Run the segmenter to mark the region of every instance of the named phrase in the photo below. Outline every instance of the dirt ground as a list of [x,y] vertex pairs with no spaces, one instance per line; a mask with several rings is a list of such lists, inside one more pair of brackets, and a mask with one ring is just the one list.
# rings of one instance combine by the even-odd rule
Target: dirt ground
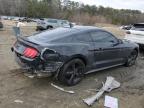
[[[85,108],[89,107],[87,105],[83,103],[82,99],[86,98],[91,95],[95,94],[95,91],[91,89],[99,89],[102,85],[101,86],[102,81],[105,82],[105,78],[108,76],[112,76],[116,78],[116,80],[120,81],[122,86],[118,89],[114,90],[109,93],[105,93],[102,98],[91,107],[94,108],[104,108],[104,96],[107,95],[112,96],[118,98],[119,106],[119,108],[144,108],[144,61],[141,56],[139,56],[136,65],[131,67],[126,67],[122,66],[102,71],[87,75],[83,81],[79,84],[73,87],[69,87],[63,86],[58,83],[51,78],[33,79],[28,78],[22,74],[22,71],[16,63],[13,54],[10,49],[14,42],[15,42],[15,38],[12,31],[12,27],[13,23],[8,23],[4,22],[5,26],[4,30],[0,30],[0,87],[0,108]],[[50,85],[52,82],[66,89],[70,90],[74,90],[76,93],[72,95],[73,94],[68,94],[60,91],[54,88]],[[119,35],[120,38],[123,38],[124,32],[122,31],[117,27],[105,27],[103,28],[112,31],[114,34]],[[35,28],[29,24],[30,25],[22,28],[22,30],[26,33],[24,34],[29,34],[33,33]],[[23,101],[23,103],[15,103],[14,101],[18,99]]]

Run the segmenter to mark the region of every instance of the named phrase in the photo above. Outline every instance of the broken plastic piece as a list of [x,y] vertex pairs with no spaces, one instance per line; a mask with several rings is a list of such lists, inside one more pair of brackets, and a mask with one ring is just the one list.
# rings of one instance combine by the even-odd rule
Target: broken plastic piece
[[51,82],[51,86],[52,86],[64,92],[71,93],[69,94],[74,94],[75,92],[74,91],[70,91],[66,90],[65,89],[58,86],[52,83]]
[[23,101],[21,100],[14,100],[15,103],[21,103],[22,105]]
[[107,77],[107,79],[105,83],[105,85],[103,82],[103,86],[97,94],[91,97],[84,99],[83,98],[84,103],[85,103],[90,106],[96,101],[100,98],[105,91],[107,92],[111,92],[110,91],[119,87],[120,87],[120,83],[116,81],[113,77]]

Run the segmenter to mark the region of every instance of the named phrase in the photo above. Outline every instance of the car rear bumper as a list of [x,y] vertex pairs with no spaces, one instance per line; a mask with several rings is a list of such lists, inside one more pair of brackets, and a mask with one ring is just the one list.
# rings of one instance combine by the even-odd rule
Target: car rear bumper
[[62,62],[54,62],[52,61],[46,62],[42,60],[38,57],[34,59],[30,59],[25,57],[21,55],[17,52],[15,50],[11,50],[15,53],[15,59],[18,64],[22,69],[26,70],[25,72],[29,74],[42,75],[44,75],[53,74],[57,72],[63,64]]

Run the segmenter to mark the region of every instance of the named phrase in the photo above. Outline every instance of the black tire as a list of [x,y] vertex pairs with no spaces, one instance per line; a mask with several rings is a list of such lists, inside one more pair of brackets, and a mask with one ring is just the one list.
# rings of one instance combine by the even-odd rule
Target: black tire
[[47,29],[53,29],[53,27],[51,26],[47,26]]
[[143,54],[144,50],[144,45],[140,44],[139,43],[139,48],[140,52],[142,52]]
[[138,55],[138,51],[134,50],[133,50],[129,56],[128,55],[127,61],[125,65],[128,67],[134,65],[136,61]]
[[74,59],[72,60],[67,63],[62,67],[58,76],[58,80],[64,84],[68,86],[72,86],[77,84],[82,80],[84,75],[85,65],[83,61],[79,59]]
[[36,31],[39,31],[38,27],[37,29],[36,27]]
[[42,31],[42,29],[38,27],[37,26],[36,31]]

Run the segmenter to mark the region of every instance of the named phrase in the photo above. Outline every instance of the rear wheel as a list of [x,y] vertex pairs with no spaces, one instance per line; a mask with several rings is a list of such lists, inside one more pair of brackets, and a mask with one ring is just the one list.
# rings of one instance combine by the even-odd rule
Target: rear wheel
[[74,59],[70,61],[63,66],[58,76],[59,81],[66,85],[71,86],[75,85],[81,81],[84,75],[85,64],[84,64],[82,60],[78,59]]
[[51,26],[47,26],[47,29],[53,29],[53,27]]
[[133,51],[132,52],[128,57],[126,64],[126,66],[131,66],[135,64],[138,54],[139,53],[135,50]]

